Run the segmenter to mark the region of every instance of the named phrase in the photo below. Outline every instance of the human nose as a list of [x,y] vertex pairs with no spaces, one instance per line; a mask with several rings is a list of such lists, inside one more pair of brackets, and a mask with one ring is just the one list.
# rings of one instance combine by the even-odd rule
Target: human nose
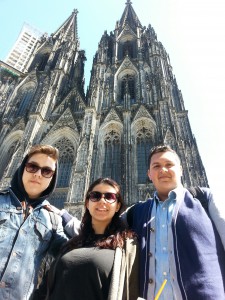
[[105,200],[103,201],[106,202],[107,202],[105,198],[105,194],[103,193],[102,193],[99,201]]
[[35,176],[37,176],[41,177],[42,175],[41,171],[43,170],[39,169],[34,173],[32,174]]
[[163,166],[160,171],[161,172],[167,172],[169,170],[167,168]]

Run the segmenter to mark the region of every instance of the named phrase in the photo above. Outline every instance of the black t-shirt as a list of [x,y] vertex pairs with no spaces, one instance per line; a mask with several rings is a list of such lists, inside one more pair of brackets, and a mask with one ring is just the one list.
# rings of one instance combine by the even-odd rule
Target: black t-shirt
[[110,249],[100,249],[96,247],[83,247],[71,251],[62,256],[58,261],[56,267],[53,288],[49,299],[53,300],[107,300],[111,277],[113,264],[115,251]]

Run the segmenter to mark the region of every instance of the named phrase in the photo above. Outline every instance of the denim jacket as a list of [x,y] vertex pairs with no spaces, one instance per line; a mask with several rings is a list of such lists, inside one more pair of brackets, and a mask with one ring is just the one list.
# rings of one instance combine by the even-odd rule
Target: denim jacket
[[38,271],[42,260],[48,250],[54,254],[56,254],[60,247],[67,239],[67,238],[63,231],[62,222],[59,222],[55,233],[52,229],[52,225],[48,211],[43,207],[50,203],[46,200],[45,200],[34,208],[25,220],[24,219],[21,203],[16,197],[10,188],[7,190],[0,192],[0,251],[1,255],[0,262],[0,299],[9,300],[23,300],[30,299],[31,295],[37,284]]

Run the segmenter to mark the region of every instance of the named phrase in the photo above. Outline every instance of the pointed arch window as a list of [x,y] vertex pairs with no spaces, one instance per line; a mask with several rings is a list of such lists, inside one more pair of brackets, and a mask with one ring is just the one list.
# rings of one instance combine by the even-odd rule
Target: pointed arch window
[[129,40],[131,41],[122,42],[119,44],[118,59],[121,60],[128,56],[132,59],[137,57],[137,54],[135,42],[134,40]]
[[129,95],[130,99],[130,104],[134,104],[135,102],[135,80],[134,76],[131,76],[127,74],[127,75],[122,78],[121,85],[120,103],[122,103],[124,101],[124,97],[127,95]]
[[61,48],[60,48],[56,50],[54,57],[51,64],[51,69],[54,69],[58,61],[59,56],[61,51]]
[[30,89],[24,91],[21,96],[19,101],[18,108],[17,112],[16,117],[20,117],[25,115],[24,114],[28,111],[28,109],[30,106],[31,101],[33,97],[34,92],[34,88],[30,88]]
[[74,148],[70,141],[68,139],[64,138],[58,141],[55,145],[59,150],[60,155],[59,160],[59,165],[58,176],[57,187],[68,187],[70,182],[71,172],[73,164],[74,158]]
[[15,141],[10,147],[8,150],[5,155],[2,155],[4,153],[1,153],[1,158],[0,163],[1,166],[0,171],[0,177],[1,179],[3,175],[5,170],[10,162],[12,157],[13,157],[14,152],[15,154],[15,149],[18,141]]
[[40,56],[40,60],[37,68],[39,71],[44,71],[46,65],[48,61],[50,53],[45,53]]
[[148,158],[151,147],[152,147],[151,134],[148,128],[144,127],[142,127],[142,128],[138,130],[136,139],[137,155],[137,165],[138,183],[141,184],[145,184],[148,180],[147,172],[148,166]]
[[132,41],[128,41],[124,43],[123,46],[123,57],[125,57],[127,55],[131,58],[135,57],[134,56],[133,42]]
[[119,133],[114,130],[112,130],[106,134],[104,142],[105,150],[104,156],[103,171],[103,177],[109,177],[117,181],[117,182],[121,182],[121,149],[120,138]]
[[9,169],[7,173],[7,177],[12,177],[19,165],[21,161],[23,156],[23,152],[20,150],[18,151],[16,152],[18,153],[14,153],[16,154],[10,157],[13,157],[12,162],[10,165]]

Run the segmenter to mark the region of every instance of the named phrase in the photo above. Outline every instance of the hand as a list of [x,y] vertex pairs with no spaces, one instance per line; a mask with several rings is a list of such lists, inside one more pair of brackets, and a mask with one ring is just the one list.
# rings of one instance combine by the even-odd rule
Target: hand
[[57,215],[61,215],[61,210],[60,210],[54,206],[52,205],[45,205],[45,209],[48,209],[46,210],[51,211],[57,214]]

